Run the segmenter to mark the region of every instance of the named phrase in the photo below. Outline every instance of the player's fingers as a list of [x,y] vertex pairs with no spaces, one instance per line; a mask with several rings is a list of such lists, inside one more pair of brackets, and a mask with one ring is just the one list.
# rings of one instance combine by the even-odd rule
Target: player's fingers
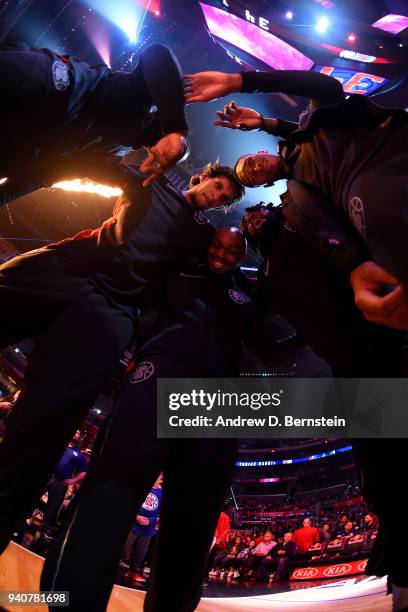
[[201,95],[197,94],[198,95],[190,95],[186,96],[186,103],[192,104],[190,103],[195,103],[203,101],[203,99]]
[[214,125],[232,129],[238,129],[238,126],[234,125],[229,122],[223,121],[213,121],[212,124]]
[[143,181],[142,186],[146,187],[153,183],[158,177],[164,173],[165,169],[159,168],[161,169],[155,168],[153,172]]
[[151,150],[148,150],[148,155],[145,160],[141,163],[140,168],[140,172],[145,172],[152,167],[155,162],[156,162],[156,158],[154,154]]
[[375,317],[385,317],[390,316],[395,309],[400,307],[406,300],[402,286],[398,285],[395,289],[385,296],[379,296],[370,289],[361,289],[356,295],[356,304],[363,312]]

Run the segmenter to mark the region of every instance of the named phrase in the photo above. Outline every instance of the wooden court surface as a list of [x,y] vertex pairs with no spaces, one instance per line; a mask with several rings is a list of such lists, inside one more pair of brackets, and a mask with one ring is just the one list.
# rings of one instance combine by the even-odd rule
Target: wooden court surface
[[[212,598],[203,598],[196,612],[256,612],[265,610],[282,611],[322,612],[328,610],[335,612],[391,612],[391,598],[385,596],[385,580],[375,580],[354,584],[351,580],[338,586],[302,590],[285,593],[248,597]],[[43,559],[37,555],[12,542],[0,559],[0,591],[37,591]],[[115,585],[108,608],[108,612],[142,612],[143,608],[144,592]],[[2,609],[11,612],[45,612],[48,608],[44,606],[12,606]]]

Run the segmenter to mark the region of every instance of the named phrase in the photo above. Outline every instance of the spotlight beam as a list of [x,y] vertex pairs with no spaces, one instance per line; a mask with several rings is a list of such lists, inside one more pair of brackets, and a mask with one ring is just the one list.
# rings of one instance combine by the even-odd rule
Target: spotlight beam
[[146,6],[146,8],[142,18],[140,22],[139,27],[136,34],[136,41],[137,41],[141,32],[143,25],[145,19],[148,11],[150,7],[152,0],[149,0]]

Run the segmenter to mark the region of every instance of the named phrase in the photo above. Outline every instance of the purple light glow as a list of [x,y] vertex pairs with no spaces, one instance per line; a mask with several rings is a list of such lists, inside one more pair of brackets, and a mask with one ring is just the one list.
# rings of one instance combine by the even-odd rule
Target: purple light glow
[[399,33],[408,27],[408,16],[399,15],[393,14],[389,14],[380,19],[372,24],[372,26],[385,31],[395,34]]
[[308,70],[312,67],[314,62],[309,58],[285,42],[268,32],[236,16],[206,4],[200,3],[209,30],[211,34],[239,48],[277,70]]
[[89,27],[84,28],[87,34],[95,49],[98,53],[103,62],[109,67],[111,67],[110,60],[111,62],[110,53],[111,55],[110,44],[110,40],[108,31],[105,24],[100,23],[97,28],[88,26]]

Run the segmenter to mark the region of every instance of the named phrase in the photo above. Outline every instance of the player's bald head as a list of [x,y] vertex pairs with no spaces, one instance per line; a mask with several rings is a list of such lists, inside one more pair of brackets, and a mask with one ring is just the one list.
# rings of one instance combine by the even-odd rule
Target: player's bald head
[[240,248],[243,255],[246,253],[247,245],[246,239],[241,231],[238,227],[222,227],[216,231],[214,236],[221,240],[235,245]]

